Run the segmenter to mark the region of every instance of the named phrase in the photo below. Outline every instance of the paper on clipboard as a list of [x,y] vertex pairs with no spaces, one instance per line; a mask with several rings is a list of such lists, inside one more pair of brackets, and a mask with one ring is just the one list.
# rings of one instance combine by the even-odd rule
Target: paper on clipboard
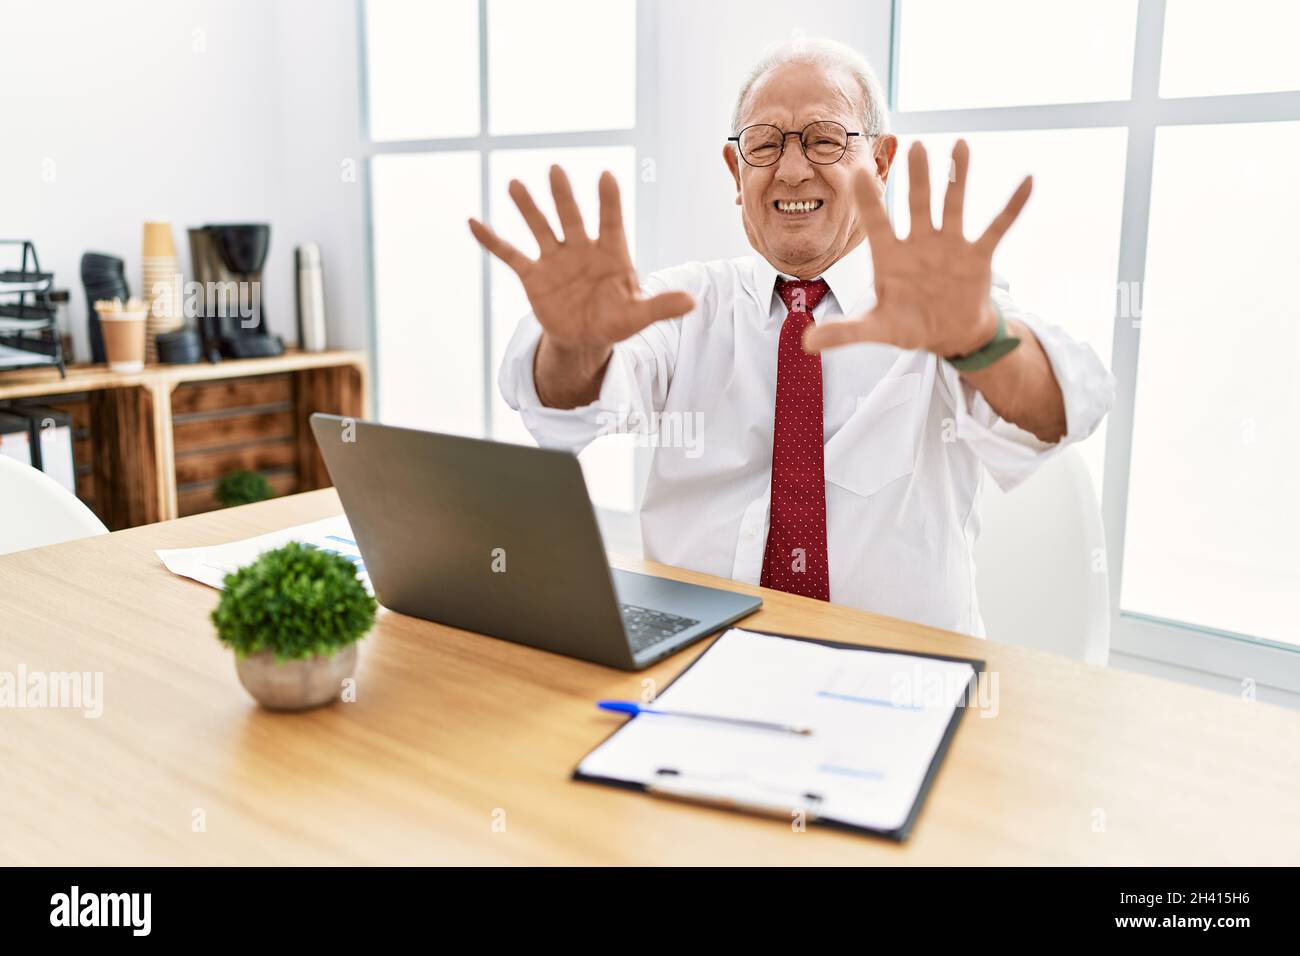
[[848,649],[731,628],[654,701],[655,708],[730,716],[811,727],[809,737],[647,713],[631,719],[579,764],[578,776],[642,786],[661,795],[693,798],[750,809],[805,811],[813,818],[875,831],[899,831],[908,822],[959,705],[963,705],[976,670],[975,663],[867,649]]
[[243,540],[218,545],[185,549],[160,549],[155,552],[172,573],[192,579],[221,590],[226,575],[252,562],[262,553],[293,541],[341,555],[356,566],[359,578],[369,594],[374,593],[365,565],[345,514]]

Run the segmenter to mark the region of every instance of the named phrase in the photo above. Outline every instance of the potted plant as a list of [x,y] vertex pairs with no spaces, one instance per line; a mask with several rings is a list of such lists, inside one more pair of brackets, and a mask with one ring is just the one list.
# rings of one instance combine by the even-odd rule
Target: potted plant
[[357,641],[372,628],[378,604],[358,579],[354,565],[340,555],[293,542],[260,555],[254,562],[226,576],[221,597],[211,616],[220,641],[235,650],[237,677],[250,694],[264,706],[274,710],[304,710],[329,703],[338,696],[344,679],[354,674]]
[[274,498],[274,491],[265,476],[258,472],[246,470],[238,470],[224,475],[219,481],[215,490],[215,497],[222,506],[227,508]]

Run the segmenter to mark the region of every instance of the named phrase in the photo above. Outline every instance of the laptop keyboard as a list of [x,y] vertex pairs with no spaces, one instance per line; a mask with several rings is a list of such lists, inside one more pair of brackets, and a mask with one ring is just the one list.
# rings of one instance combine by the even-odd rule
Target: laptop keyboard
[[635,653],[669,638],[692,626],[699,624],[699,621],[644,607],[623,603],[620,607],[624,624],[632,651]]

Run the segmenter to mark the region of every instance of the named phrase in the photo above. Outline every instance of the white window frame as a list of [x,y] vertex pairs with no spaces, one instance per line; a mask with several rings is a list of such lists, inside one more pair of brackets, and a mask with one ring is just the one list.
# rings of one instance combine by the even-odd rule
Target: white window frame
[[[888,92],[895,133],[902,135],[938,133],[1119,127],[1127,130],[1127,152],[1117,284],[1144,280],[1149,208],[1156,128],[1163,126],[1300,121],[1300,91],[1161,99],[1159,82],[1166,0],[1138,0],[1131,98],[1121,101],[925,111],[898,111],[900,0],[893,0]],[[1235,678],[1249,678],[1262,685],[1300,693],[1300,648],[1245,635],[1121,611],[1120,600],[1140,329],[1117,309],[1114,321],[1111,369],[1119,384],[1116,403],[1108,418],[1102,497],[1112,609],[1111,648],[1119,653]],[[365,0],[357,0],[366,256],[370,352],[377,362],[370,164],[374,156],[390,153],[476,151],[480,156],[482,217],[491,217],[488,166],[492,151],[519,148],[632,145],[638,165],[656,140],[653,66],[657,61],[657,19],[650,0],[637,0],[637,115],[634,129],[494,136],[488,132],[487,0],[479,0],[480,133],[476,136],[376,143],[369,138]],[[632,512],[599,511],[602,527],[611,543],[640,542],[636,518],[650,461],[649,449],[636,450],[635,507]],[[495,375],[492,357],[489,256],[482,254],[484,424],[491,434]],[[644,254],[659,248],[652,190],[636,189],[637,247]]]
[[[889,97],[895,133],[905,136],[938,133],[1119,127],[1128,130],[1126,168],[1117,284],[1144,281],[1156,129],[1165,126],[1300,121],[1300,91],[1161,99],[1159,86],[1166,0],[1138,0],[1131,98],[1123,101],[924,111],[897,111],[901,2],[894,0],[889,81]],[[1117,307],[1114,323],[1111,369],[1118,382],[1117,398],[1108,420],[1102,498],[1112,614],[1111,647],[1121,653],[1300,693],[1300,647],[1240,634],[1123,611],[1120,605],[1140,328]]]
[[[480,164],[480,214],[482,222],[492,223],[490,160],[492,153],[515,149],[633,146],[638,167],[654,138],[657,112],[653,107],[653,85],[645,74],[657,60],[657,27],[650,0],[636,0],[636,120],[633,128],[529,134],[498,135],[490,132],[488,0],[478,0],[479,90],[479,131],[477,135],[428,139],[375,141],[370,134],[368,57],[365,0],[357,0],[361,124],[362,172],[365,201],[366,282],[369,314],[368,345],[374,366],[378,367],[378,332],[374,275],[373,208],[371,165],[376,156],[409,153],[478,152]],[[650,459],[648,449],[636,448],[634,471],[634,506],[631,512],[602,508],[596,510],[607,543],[618,549],[639,551],[640,539],[637,517]],[[481,316],[484,437],[492,437],[496,376],[491,308],[491,255],[484,250],[481,254],[482,312]],[[648,190],[636,189],[636,248],[641,251],[655,248],[655,217]],[[371,407],[379,414],[377,387],[372,377]]]

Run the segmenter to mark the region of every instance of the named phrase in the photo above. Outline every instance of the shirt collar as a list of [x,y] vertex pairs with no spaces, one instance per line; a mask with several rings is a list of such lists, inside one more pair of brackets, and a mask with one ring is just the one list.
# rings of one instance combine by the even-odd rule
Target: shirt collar
[[[857,311],[864,299],[874,288],[873,268],[869,244],[864,240],[829,267],[820,277],[825,279],[841,310],[847,316]],[[755,256],[753,261],[751,294],[761,309],[770,312],[776,283],[779,278],[790,278],[781,273],[762,256]]]

